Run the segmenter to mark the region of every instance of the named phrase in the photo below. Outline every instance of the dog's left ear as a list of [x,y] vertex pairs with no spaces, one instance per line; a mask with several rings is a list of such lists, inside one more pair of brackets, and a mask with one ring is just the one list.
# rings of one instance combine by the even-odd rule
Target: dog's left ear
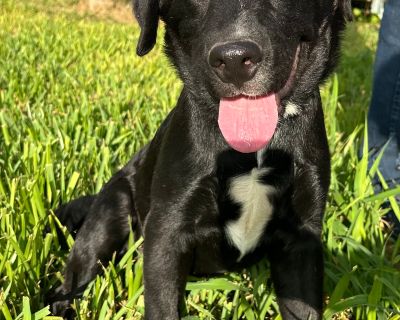
[[346,21],[351,21],[353,20],[353,16],[352,9],[351,0],[337,0],[339,1],[338,5],[340,10],[341,10],[344,17]]
[[159,17],[159,0],[133,0],[133,7],[135,15],[141,29],[140,35],[137,46],[136,51],[137,55],[143,56],[152,50],[156,42],[157,32]]

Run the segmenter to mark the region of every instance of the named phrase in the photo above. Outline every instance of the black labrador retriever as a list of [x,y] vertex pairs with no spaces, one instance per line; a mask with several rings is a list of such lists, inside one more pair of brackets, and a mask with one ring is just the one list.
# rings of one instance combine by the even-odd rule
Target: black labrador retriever
[[165,52],[185,84],[178,103],[165,120],[150,143],[137,153],[123,169],[116,173],[97,195],[80,198],[59,208],[57,215],[70,231],[77,231],[76,240],[66,266],[64,283],[53,294],[51,302],[53,313],[71,317],[70,303],[101,270],[100,262],[104,264],[125,245],[131,226],[136,235],[144,235],[145,319],[178,319],[180,303],[188,274],[213,274],[242,268],[264,257],[269,258],[272,278],[283,319],[321,319],[323,304],[323,256],[320,235],[330,176],[330,162],[319,89],[336,64],[339,50],[340,34],[352,14],[349,0],[134,0],[134,10],[141,29],[136,53],[141,56],[147,54],[155,44],[159,18],[165,22]]

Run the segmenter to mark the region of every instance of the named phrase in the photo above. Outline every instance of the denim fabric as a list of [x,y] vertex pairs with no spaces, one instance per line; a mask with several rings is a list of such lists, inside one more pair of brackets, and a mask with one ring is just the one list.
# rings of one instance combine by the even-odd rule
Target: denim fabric
[[388,142],[384,155],[380,164],[380,171],[388,182],[392,185],[394,181],[400,183],[400,0],[388,0],[385,6],[380,32],[374,72],[373,91],[371,103],[368,116],[368,131],[369,145],[372,150],[372,161],[386,142]]

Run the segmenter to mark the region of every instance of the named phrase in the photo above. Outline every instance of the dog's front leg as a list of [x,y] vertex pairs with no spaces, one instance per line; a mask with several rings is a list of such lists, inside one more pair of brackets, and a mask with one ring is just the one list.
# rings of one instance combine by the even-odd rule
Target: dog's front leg
[[274,235],[270,251],[271,273],[283,319],[299,319],[310,320],[321,319],[323,302],[323,254],[321,238],[322,217],[325,206],[329,178],[329,168],[325,170],[312,166],[297,169],[295,180],[295,192],[292,198],[292,202],[282,222]]
[[192,259],[192,251],[189,238],[176,221],[168,221],[169,217],[166,215],[158,215],[153,212],[151,212],[146,222],[144,248],[144,274],[145,296],[145,319],[150,320],[160,319],[161,320],[174,320],[179,319],[179,307],[184,291],[188,273],[190,271]]
[[284,320],[314,320],[321,319],[322,307],[323,265],[322,246],[318,238],[305,233],[301,235],[285,235],[284,240],[277,245],[270,260],[271,264],[271,273],[281,313]]

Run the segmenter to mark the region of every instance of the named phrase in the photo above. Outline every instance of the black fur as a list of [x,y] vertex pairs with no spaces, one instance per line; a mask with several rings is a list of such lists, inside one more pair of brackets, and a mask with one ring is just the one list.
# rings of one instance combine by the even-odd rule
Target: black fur
[[[79,229],[65,272],[65,281],[50,298],[53,312],[68,317],[73,317],[68,305],[101,270],[98,261],[106,265],[113,253],[124,246],[130,229],[129,216],[136,235],[144,235],[145,319],[179,319],[178,307],[183,294],[187,276],[191,274],[210,274],[238,269],[267,256],[271,265],[271,273],[283,319],[320,319],[322,314],[323,257],[320,235],[330,176],[329,154],[318,87],[332,70],[337,61],[341,31],[351,15],[350,0],[336,0],[134,0],[134,9],[142,31],[136,53],[143,55],[149,52],[155,44],[159,17],[166,23],[165,51],[185,84],[177,105],[166,119],[149,145],[143,148],[123,169],[116,173],[98,195],[78,199],[60,208],[57,214],[70,230]],[[278,128],[259,162],[255,153],[243,154],[231,149],[222,137],[217,123],[219,99],[242,95],[261,95],[281,91]],[[246,254],[238,263],[239,250],[228,241],[224,228],[228,221],[238,220],[240,205],[232,201],[228,195],[229,183],[233,177],[247,173],[257,166],[271,168],[261,179],[264,184],[273,186],[276,191],[270,200],[275,210],[255,250]],[[231,41],[252,41],[262,49],[263,58],[253,79],[240,86],[222,82],[208,63],[208,55],[213,46]],[[283,116],[289,101],[299,106],[299,114],[288,117]],[[292,80],[290,74],[294,71],[296,48],[300,48],[297,66]]]

